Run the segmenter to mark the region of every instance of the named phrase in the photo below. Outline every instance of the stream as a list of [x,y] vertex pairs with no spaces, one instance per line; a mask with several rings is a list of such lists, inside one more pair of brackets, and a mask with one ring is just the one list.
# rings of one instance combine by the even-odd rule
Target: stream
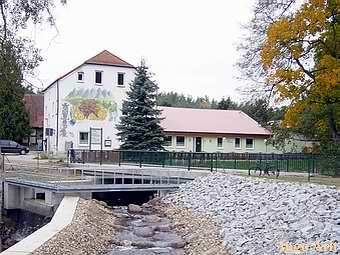
[[135,205],[130,205],[127,207],[112,207],[118,219],[116,223],[119,227],[119,230],[116,237],[116,248],[105,255],[184,255],[184,251],[183,248],[185,244],[181,237],[174,232],[171,226],[171,222],[163,215],[153,209],[151,203],[146,203],[141,206]]

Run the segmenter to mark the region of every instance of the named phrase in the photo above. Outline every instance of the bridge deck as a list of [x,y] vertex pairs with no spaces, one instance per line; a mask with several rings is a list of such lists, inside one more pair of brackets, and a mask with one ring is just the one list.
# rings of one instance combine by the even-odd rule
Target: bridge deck
[[41,169],[33,171],[26,170],[8,172],[4,181],[12,185],[36,188],[53,191],[59,193],[82,192],[128,191],[139,191],[162,190],[173,190],[178,188],[180,184],[184,183],[193,179],[193,178],[174,176],[157,176],[146,174],[142,174],[115,172],[111,170],[100,170],[80,169],[61,168],[53,170],[47,169]]

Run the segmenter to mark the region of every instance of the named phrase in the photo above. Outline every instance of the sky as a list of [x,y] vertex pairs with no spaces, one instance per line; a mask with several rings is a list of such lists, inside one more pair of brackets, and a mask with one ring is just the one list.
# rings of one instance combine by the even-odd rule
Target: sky
[[55,14],[57,25],[57,29],[44,25],[34,27],[29,33],[41,51],[44,60],[36,72],[36,78],[32,80],[37,87],[45,87],[58,77],[105,49],[120,57],[131,64],[137,65],[143,57],[152,71],[161,91],[173,91],[195,96],[202,96],[207,95],[212,98],[220,99],[224,96],[231,96],[235,101],[240,98],[237,88],[244,86],[237,78],[239,74],[235,64],[239,56],[236,47],[244,31],[240,26],[249,20],[251,15],[252,0],[239,0],[235,1],[217,0],[100,0],[93,1],[75,0],[68,0],[66,6],[57,6]]

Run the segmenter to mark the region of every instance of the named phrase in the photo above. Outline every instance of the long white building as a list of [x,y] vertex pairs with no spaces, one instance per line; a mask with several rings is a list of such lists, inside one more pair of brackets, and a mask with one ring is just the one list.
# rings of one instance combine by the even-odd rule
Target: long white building
[[103,51],[57,79],[44,90],[44,131],[45,149],[54,153],[63,152],[72,147],[76,149],[103,149],[110,150],[119,147],[119,142],[116,136],[117,131],[115,127],[119,120],[121,113],[123,99],[125,98],[129,83],[133,80],[135,73],[135,67],[118,57],[105,50]]

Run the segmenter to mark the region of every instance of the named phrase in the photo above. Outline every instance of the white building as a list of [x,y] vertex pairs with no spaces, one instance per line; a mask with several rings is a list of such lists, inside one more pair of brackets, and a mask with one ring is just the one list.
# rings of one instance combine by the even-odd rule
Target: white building
[[100,149],[111,150],[119,147],[119,142],[116,136],[117,131],[115,127],[119,120],[121,113],[123,99],[125,98],[129,83],[133,80],[135,73],[135,67],[109,52],[105,50],[82,64],[67,73],[56,80],[43,91],[44,95],[44,137],[48,151],[57,152],[64,152],[72,146],[76,149]]

